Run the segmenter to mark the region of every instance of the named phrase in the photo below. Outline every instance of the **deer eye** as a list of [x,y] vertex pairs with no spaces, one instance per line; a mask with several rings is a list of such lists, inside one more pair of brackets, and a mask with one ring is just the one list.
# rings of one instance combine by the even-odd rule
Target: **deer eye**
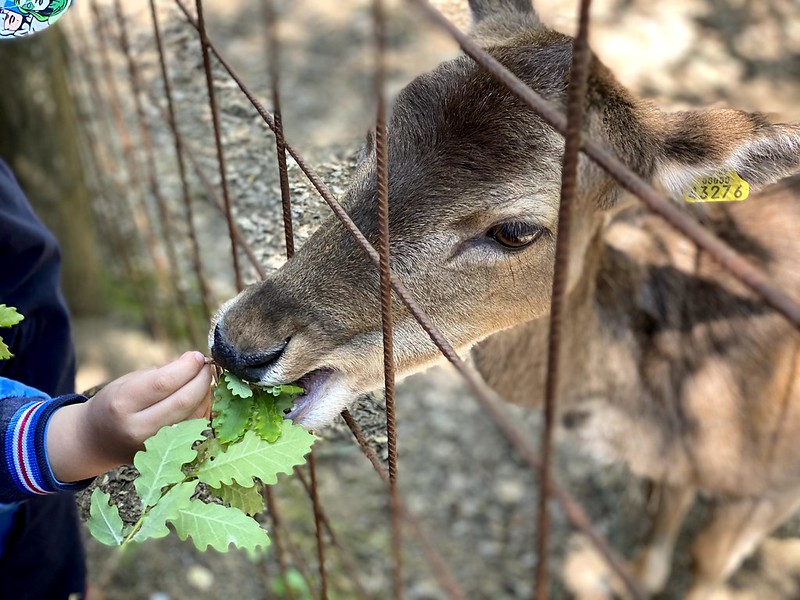
[[528,223],[522,222],[508,222],[493,226],[487,232],[487,236],[495,241],[506,249],[517,250],[527,247],[539,239],[545,231],[542,227]]

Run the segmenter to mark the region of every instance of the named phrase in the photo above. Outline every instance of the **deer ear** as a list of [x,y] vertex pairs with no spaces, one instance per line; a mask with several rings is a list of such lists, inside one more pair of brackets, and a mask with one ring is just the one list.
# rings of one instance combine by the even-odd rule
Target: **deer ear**
[[475,37],[494,43],[513,36],[521,30],[542,28],[542,24],[537,17],[530,0],[468,0],[473,20],[473,28],[472,32]]
[[654,180],[673,196],[680,197],[703,177],[733,171],[754,189],[760,188],[800,169],[800,124],[772,124],[762,115],[725,109],[673,113],[668,115],[664,125],[662,151],[655,165]]
[[476,24],[489,17],[493,17],[517,13],[534,15],[531,0],[469,0],[469,5],[474,21]]
[[368,160],[375,147],[375,129],[369,129],[366,135],[364,143],[360,149],[357,159],[357,165],[360,165]]

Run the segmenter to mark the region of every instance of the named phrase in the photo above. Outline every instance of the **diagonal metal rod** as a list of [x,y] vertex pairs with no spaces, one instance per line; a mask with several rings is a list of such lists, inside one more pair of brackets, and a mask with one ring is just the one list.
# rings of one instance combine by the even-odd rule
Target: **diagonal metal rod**
[[590,0],[581,0],[579,10],[579,25],[577,34],[574,40],[570,81],[567,94],[567,127],[563,159],[560,201],[552,286],[544,410],[544,426],[540,453],[542,462],[538,516],[537,558],[535,600],[548,600],[549,574],[548,568],[550,519],[548,513],[548,502],[550,495],[553,436],[561,366],[561,339],[570,254],[572,207],[576,200],[579,154],[586,101],[590,55],[588,36]]
[[[485,382],[473,367],[464,362],[434,324],[421,309],[403,283],[391,272],[391,283],[395,292],[441,352],[450,361],[471,387],[477,400],[506,438],[530,467],[536,471],[542,467],[537,455],[521,432],[500,407],[501,399]],[[623,562],[596,531],[580,506],[564,489],[552,482],[551,491],[560,503],[568,520],[587,537],[619,577],[633,597],[639,599],[645,596],[631,577]],[[315,171],[305,161],[287,141],[286,148],[317,191],[376,267],[380,264],[379,254],[364,236]],[[269,127],[274,129],[274,119],[209,40],[209,47]],[[180,0],[175,0],[191,25],[197,25]]]
[[[800,328],[800,305],[788,295],[758,268],[684,212],[669,199],[635,173],[602,145],[590,139],[583,139],[580,149],[622,185],[627,190],[639,198],[654,212],[708,253],[711,257],[797,327]],[[559,133],[565,134],[567,125],[565,116],[556,105],[540,96],[501,64],[467,35],[463,33],[426,0],[406,0],[420,8],[429,19],[450,34],[459,44],[464,52],[506,86]]]
[[202,5],[202,0],[196,0],[197,21],[196,26],[200,39],[204,68],[206,79],[209,104],[211,112],[220,177],[220,181],[225,207],[225,214],[229,228],[229,235],[231,242],[232,258],[235,277],[236,291],[241,291],[244,287],[234,235],[233,226],[232,205],[229,192],[226,172],[224,148],[223,147],[220,121],[209,51],[209,45]]
[[[206,193],[208,200],[225,216],[225,207],[224,202],[207,176],[205,169],[195,155],[181,138],[180,143],[181,151],[192,167]],[[232,221],[233,233],[234,238],[239,247],[244,251],[248,259],[261,280],[266,277],[266,272],[259,262],[254,251],[245,238],[234,221]],[[165,110],[159,105],[152,91],[145,89],[145,93],[153,107],[160,111],[162,118],[166,121],[169,117]]]

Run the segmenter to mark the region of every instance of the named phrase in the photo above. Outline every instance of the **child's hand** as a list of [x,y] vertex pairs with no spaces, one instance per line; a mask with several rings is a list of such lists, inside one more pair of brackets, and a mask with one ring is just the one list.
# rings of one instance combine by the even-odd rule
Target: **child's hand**
[[48,426],[47,439],[48,456],[53,473],[58,480],[64,482],[76,481],[98,475],[119,465],[131,463],[135,453],[143,448],[143,442],[165,425],[173,424],[187,419],[207,416],[210,409],[211,368],[205,366],[203,354],[197,352],[189,352],[165,366],[130,373],[110,383],[85,403],[63,407],[54,413]]

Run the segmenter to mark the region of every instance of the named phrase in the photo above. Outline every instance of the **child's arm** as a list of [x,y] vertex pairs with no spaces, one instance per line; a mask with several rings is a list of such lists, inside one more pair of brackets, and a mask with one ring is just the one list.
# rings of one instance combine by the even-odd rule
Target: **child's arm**
[[198,352],[190,352],[165,366],[130,373],[109,384],[88,401],[77,394],[50,399],[40,392],[0,378],[0,389],[3,382],[15,384],[16,395],[0,402],[0,502],[8,502],[27,498],[37,494],[80,489],[88,485],[90,479],[114,467],[131,462],[134,454],[143,447],[143,442],[164,425],[207,415],[210,404],[211,369],[204,365],[204,357]]

